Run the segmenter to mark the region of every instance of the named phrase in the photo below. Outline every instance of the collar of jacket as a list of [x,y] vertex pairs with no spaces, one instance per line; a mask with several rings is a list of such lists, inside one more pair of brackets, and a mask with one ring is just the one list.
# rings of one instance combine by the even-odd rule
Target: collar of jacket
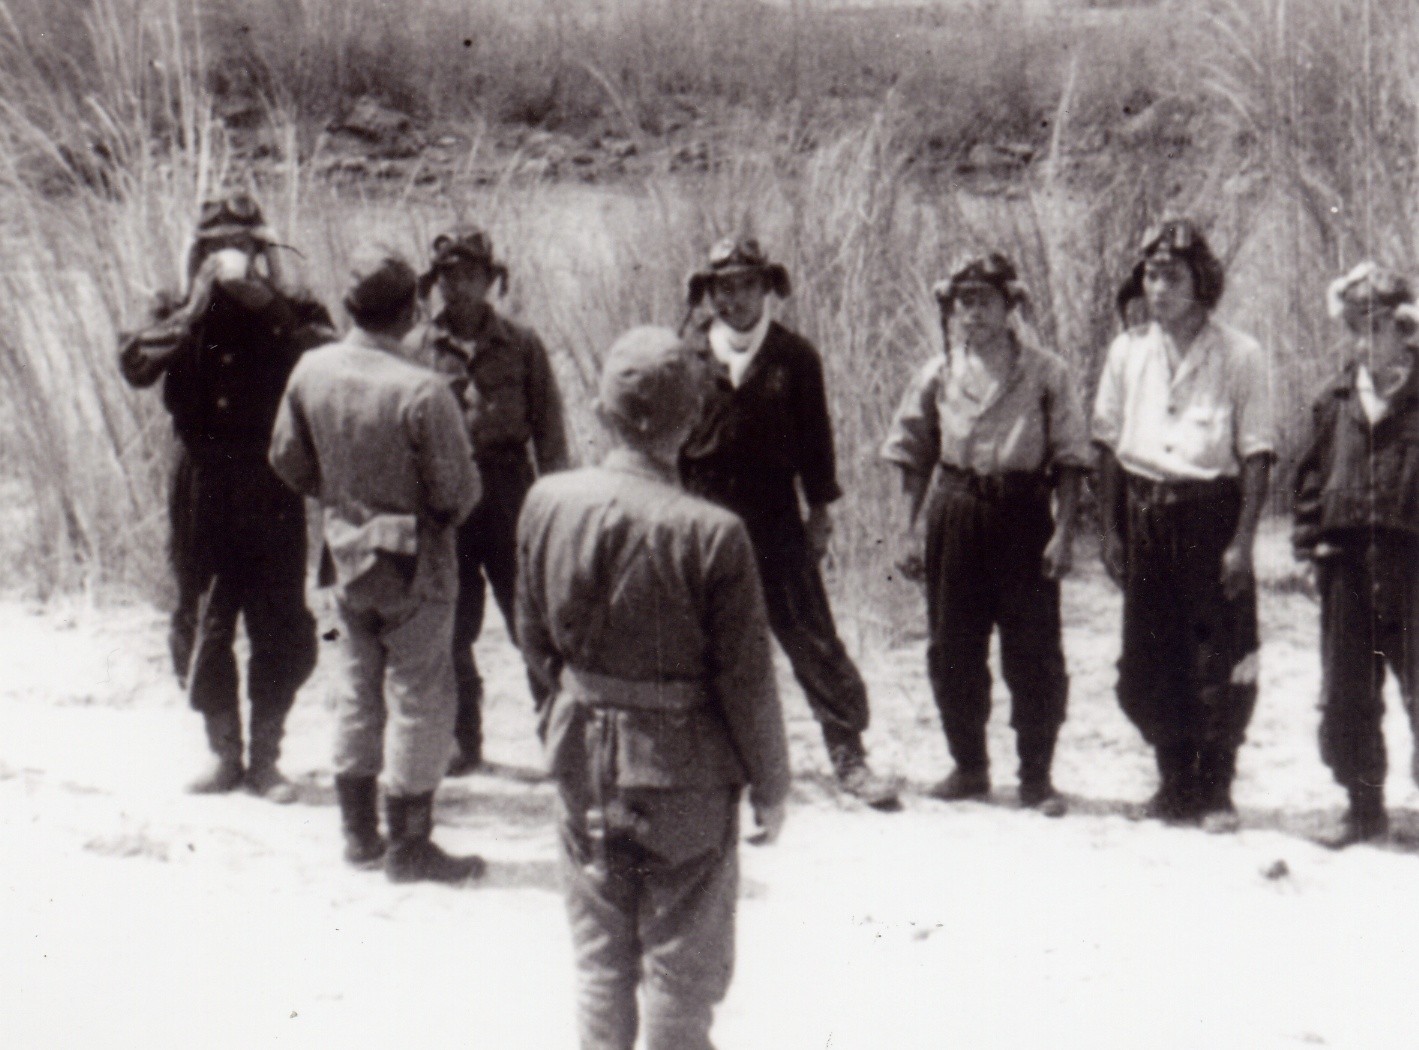
[[505,321],[492,306],[488,304],[483,322],[471,336],[463,337],[454,332],[448,311],[443,309],[429,322],[433,333],[433,343],[436,348],[453,353],[469,364],[481,349],[491,344],[510,341],[510,334]]
[[638,475],[673,485],[679,485],[678,469],[673,465],[665,464],[637,449],[622,446],[613,449],[603,458],[602,466],[609,470]]
[[400,340],[356,327],[349,331],[344,341],[349,345],[381,350],[400,357],[404,356]]
[[[1419,400],[1419,353],[1416,353],[1416,359],[1404,384],[1391,395],[1388,400],[1393,414],[1395,409],[1408,402]],[[1330,395],[1339,398],[1350,398],[1356,395],[1356,389],[1358,369],[1362,362],[1357,358],[1352,358],[1347,364],[1330,388]]]

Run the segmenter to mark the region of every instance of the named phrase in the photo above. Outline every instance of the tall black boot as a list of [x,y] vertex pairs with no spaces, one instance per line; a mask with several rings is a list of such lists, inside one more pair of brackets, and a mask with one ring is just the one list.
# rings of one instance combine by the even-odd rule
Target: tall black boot
[[1381,839],[1389,832],[1389,822],[1385,804],[1383,787],[1357,782],[1349,787],[1349,807],[1338,828],[1320,839],[1321,844],[1333,849],[1342,849],[1354,844]]
[[242,727],[239,711],[233,710],[203,714],[206,734],[210,749],[214,757],[212,763],[187,786],[189,793],[202,794],[224,793],[234,790],[242,784],[244,776]]
[[1169,744],[1155,745],[1155,755],[1159,776],[1159,786],[1151,798],[1138,813],[1138,817],[1173,822],[1189,819],[1193,811],[1193,792],[1189,767],[1193,749],[1189,745]]
[[410,796],[386,795],[386,813],[390,842],[385,858],[385,872],[391,882],[401,883],[424,881],[458,884],[481,877],[487,867],[479,856],[454,857],[447,854],[431,841],[433,792]]
[[1017,734],[1017,753],[1019,757],[1019,801],[1022,806],[1035,809],[1049,817],[1062,817],[1067,810],[1067,803],[1053,786],[1051,773],[1056,737],[1054,733],[1047,735]]
[[245,781],[247,789],[253,794],[279,804],[290,804],[297,800],[298,790],[280,771],[277,766],[284,729],[285,713],[253,712],[251,719],[248,765]]
[[356,868],[367,869],[377,867],[386,854],[386,842],[378,832],[377,779],[373,776],[336,775],[335,786],[340,808],[345,845],[344,859]]
[[1231,789],[1235,772],[1236,752],[1231,747],[1212,745],[1201,749],[1199,753],[1197,806],[1202,820],[1203,829],[1212,833],[1230,833],[1239,830],[1240,821],[1231,796]]

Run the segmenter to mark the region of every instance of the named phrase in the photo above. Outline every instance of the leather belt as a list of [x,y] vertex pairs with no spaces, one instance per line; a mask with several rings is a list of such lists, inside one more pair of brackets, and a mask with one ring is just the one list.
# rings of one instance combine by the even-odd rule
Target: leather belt
[[1035,497],[1049,493],[1050,483],[1048,476],[1038,471],[1008,471],[997,474],[984,475],[949,464],[942,463],[937,465],[940,479],[946,485],[967,491],[978,498],[995,501],[1009,499]]
[[653,680],[634,680],[604,675],[567,666],[563,673],[563,683],[568,695],[579,703],[591,708],[612,708],[673,713],[684,713],[704,705],[709,697],[706,683],[699,679]]
[[1236,478],[1226,477],[1204,480],[1183,480],[1157,481],[1129,473],[1126,478],[1129,496],[1146,505],[1164,506],[1233,497],[1240,493],[1240,484]]

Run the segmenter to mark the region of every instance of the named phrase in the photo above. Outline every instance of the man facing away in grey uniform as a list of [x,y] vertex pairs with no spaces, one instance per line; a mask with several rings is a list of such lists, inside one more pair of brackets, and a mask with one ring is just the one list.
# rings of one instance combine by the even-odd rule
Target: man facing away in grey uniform
[[[457,584],[454,533],[477,501],[481,487],[456,399],[444,378],[401,359],[400,344],[416,317],[416,275],[406,261],[383,253],[358,266],[344,304],[356,327],[342,341],[305,356],[292,375],[276,420],[270,452],[271,465],[291,489],[321,501],[324,531],[321,584],[334,586],[340,638],[336,698],[335,778],[349,862],[363,868],[383,863],[389,880],[458,883],[482,874],[479,857],[452,858],[431,842],[433,796],[448,764],[455,707],[450,641]],[[376,782],[385,774],[389,849],[378,832]]]
[[558,788],[562,861],[579,979],[579,1031],[582,1050],[631,1050],[642,1027],[645,1050],[707,1050],[714,1005],[723,999],[731,977],[737,884],[738,806],[745,784],[764,841],[773,841],[782,825],[789,778],[784,727],[771,664],[768,624],[751,540],[736,515],[681,490],[676,457],[700,406],[699,362],[669,329],[636,328],[614,343],[604,363],[597,408],[617,446],[599,466],[551,475],[532,487],[519,522],[517,624],[528,671],[540,682],[539,727]]

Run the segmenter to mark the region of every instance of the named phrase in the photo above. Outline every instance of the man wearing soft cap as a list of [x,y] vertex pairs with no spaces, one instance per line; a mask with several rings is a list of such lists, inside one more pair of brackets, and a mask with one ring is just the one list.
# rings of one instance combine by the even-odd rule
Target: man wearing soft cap
[[[457,585],[453,534],[479,498],[480,485],[456,400],[444,379],[401,358],[399,344],[416,320],[416,275],[406,261],[385,251],[370,251],[358,258],[344,302],[355,327],[342,341],[306,356],[291,377],[276,422],[270,452],[271,465],[293,490],[320,501],[323,511],[322,585],[333,585],[339,630],[336,699],[335,779],[349,863],[361,868],[383,864],[390,881],[462,882],[482,873],[479,857],[452,858],[431,842],[433,796],[449,761],[455,699],[449,643]],[[378,831],[376,782],[385,775],[388,847]]]
[[539,729],[558,791],[562,861],[580,986],[578,1025],[582,1050],[631,1050],[642,1031],[646,1050],[707,1050],[713,1009],[727,991],[733,964],[739,797],[745,785],[764,842],[778,837],[790,781],[784,727],[774,682],[764,604],[749,536],[735,515],[685,492],[677,482],[676,455],[699,409],[698,361],[669,329],[641,327],[624,334],[607,352],[596,410],[616,445],[600,465],[541,478],[528,495],[518,529],[517,626],[529,672],[539,684]]
[[754,547],[771,625],[820,727],[839,787],[875,808],[888,811],[899,807],[895,787],[869,770],[862,736],[871,720],[865,682],[838,635],[819,565],[827,551],[832,531],[831,504],[841,497],[821,356],[811,343],[771,317],[768,297],[787,298],[792,288],[786,267],[769,259],[756,239],[747,238],[716,243],[705,266],[687,279],[687,299],[691,311],[707,298],[713,316],[691,330],[690,340],[704,364],[705,407],[683,450],[680,462],[686,488],[733,511],[744,520]]
[[[1369,261],[1338,278],[1328,289],[1329,313],[1347,329],[1341,368],[1314,403],[1310,437],[1298,466],[1294,491],[1294,546],[1297,557],[1312,564],[1321,601],[1321,757],[1348,794],[1349,805],[1340,825],[1321,838],[1332,849],[1385,837],[1389,825],[1385,802],[1387,752],[1383,729],[1386,667],[1394,676],[1413,728],[1419,729],[1419,309],[1407,278]],[[1419,747],[1414,747],[1411,773],[1419,780]]]

